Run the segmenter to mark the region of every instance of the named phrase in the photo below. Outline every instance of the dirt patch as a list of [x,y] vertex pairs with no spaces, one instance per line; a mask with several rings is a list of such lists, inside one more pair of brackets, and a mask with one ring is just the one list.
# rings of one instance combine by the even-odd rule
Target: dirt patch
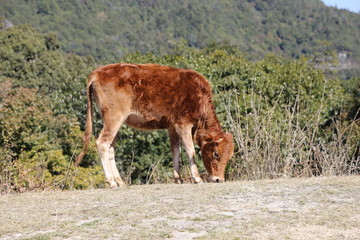
[[206,184],[196,185],[190,184],[178,185],[174,184],[162,185],[133,186],[117,190],[102,189],[104,190],[29,193],[0,196],[0,239],[144,239],[360,239],[360,176],[348,177],[315,178],[307,179],[288,179],[246,182],[232,182],[221,184]]

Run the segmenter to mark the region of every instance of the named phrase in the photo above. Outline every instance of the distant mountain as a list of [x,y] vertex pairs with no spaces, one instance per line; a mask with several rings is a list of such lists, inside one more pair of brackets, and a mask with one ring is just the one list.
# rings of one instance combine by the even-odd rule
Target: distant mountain
[[66,51],[84,55],[93,55],[98,61],[107,62],[117,61],[126,54],[134,51],[164,53],[173,47],[176,42],[185,39],[190,46],[202,47],[212,42],[221,41],[227,41],[231,44],[235,45],[253,60],[269,53],[273,53],[297,58],[302,55],[310,55],[316,52],[327,50],[336,50],[341,62],[340,68],[359,68],[360,58],[360,14],[327,6],[320,0],[202,0],[106,0],[97,1],[93,0],[68,0],[56,1],[46,0],[32,1],[14,0],[10,1],[0,0],[0,15],[15,25],[26,23],[33,25],[39,31],[48,33],[52,32],[57,34]]

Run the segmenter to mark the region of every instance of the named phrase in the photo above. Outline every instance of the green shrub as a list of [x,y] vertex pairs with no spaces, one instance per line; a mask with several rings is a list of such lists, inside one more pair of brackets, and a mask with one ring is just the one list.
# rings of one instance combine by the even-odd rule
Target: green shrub
[[[71,172],[75,171],[71,166],[71,161],[73,161],[73,152],[77,149],[67,149],[67,146],[76,146],[73,141],[81,139],[82,134],[77,123],[69,120],[63,115],[55,115],[48,105],[49,99],[45,96],[40,95],[37,89],[21,88],[23,87],[11,89],[10,82],[0,83],[1,90],[2,88],[0,114],[0,130],[1,134],[0,143],[0,153],[2,160],[0,166],[0,177],[1,183],[0,188],[1,192],[34,190],[37,189],[79,187],[82,188],[90,186],[94,187],[103,185],[104,180],[100,181],[98,175],[103,177],[102,173],[98,171],[99,167],[97,163],[91,162],[87,168],[81,168],[80,172],[91,174],[95,174],[91,183],[87,181],[82,182],[78,178],[72,185],[66,182],[66,176]],[[90,151],[89,156],[95,157]]]

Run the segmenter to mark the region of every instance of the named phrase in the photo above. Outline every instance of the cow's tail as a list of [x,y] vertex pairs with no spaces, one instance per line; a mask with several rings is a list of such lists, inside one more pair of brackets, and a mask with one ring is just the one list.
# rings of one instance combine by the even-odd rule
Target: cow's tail
[[77,157],[75,161],[75,166],[78,166],[81,162],[84,156],[86,155],[92,132],[92,128],[93,108],[92,98],[93,92],[93,88],[92,84],[95,79],[96,75],[95,74],[91,74],[88,81],[86,89],[87,103],[87,110],[86,119],[85,130],[83,138],[83,150]]

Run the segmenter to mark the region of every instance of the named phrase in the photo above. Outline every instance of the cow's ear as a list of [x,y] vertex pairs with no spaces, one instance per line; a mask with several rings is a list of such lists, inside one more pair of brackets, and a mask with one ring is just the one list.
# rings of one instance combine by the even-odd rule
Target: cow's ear
[[208,142],[212,142],[213,140],[213,136],[209,134],[204,134],[202,137],[202,141],[208,143]]
[[206,144],[211,143],[213,140],[213,136],[212,136],[209,134],[202,134],[200,137],[200,143],[201,147],[205,145]]

